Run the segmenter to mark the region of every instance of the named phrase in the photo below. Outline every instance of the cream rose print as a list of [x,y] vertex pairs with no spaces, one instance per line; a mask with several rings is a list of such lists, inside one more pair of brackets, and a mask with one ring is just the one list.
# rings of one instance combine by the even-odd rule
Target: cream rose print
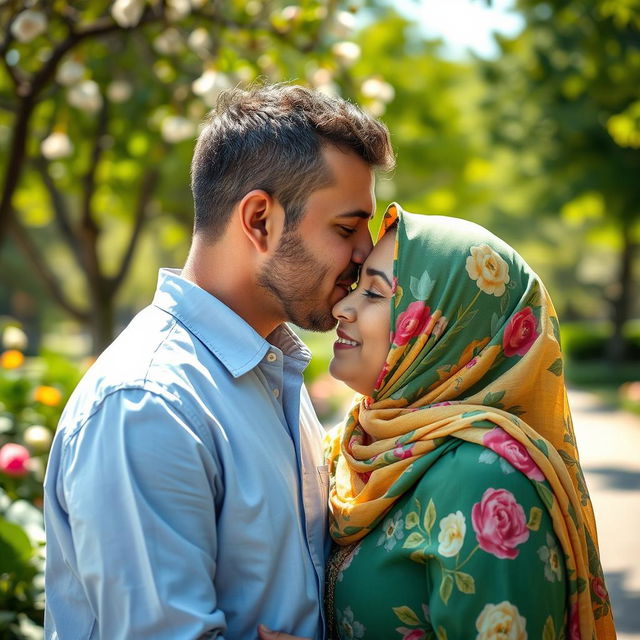
[[471,255],[466,259],[466,270],[470,278],[476,282],[479,289],[485,293],[499,297],[503,295],[505,291],[505,287],[510,281],[510,277],[508,271],[508,265],[502,257],[486,244],[470,248]]
[[487,604],[482,610],[475,623],[478,633],[475,640],[527,640],[526,622],[525,618],[521,616],[517,608],[508,601],[504,601],[498,604]]

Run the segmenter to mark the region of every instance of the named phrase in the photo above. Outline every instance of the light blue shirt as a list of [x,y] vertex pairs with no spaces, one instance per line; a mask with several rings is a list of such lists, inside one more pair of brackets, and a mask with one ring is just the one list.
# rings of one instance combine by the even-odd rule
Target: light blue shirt
[[49,640],[97,639],[106,640],[183,640],[202,637],[232,640],[256,640],[258,623],[302,637],[321,639],[324,634],[322,600],[327,534],[327,475],[321,445],[322,432],[301,379],[311,354],[285,324],[265,340],[221,302],[174,271],[161,270],[153,304],[139,313],[84,377],[65,409],[51,450],[45,483],[45,521],[47,540],[45,637]]

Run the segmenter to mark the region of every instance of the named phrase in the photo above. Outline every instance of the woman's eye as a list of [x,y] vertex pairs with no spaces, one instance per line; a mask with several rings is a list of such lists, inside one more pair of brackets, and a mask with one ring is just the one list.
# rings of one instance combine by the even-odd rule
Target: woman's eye
[[385,296],[378,294],[371,290],[367,289],[365,289],[362,295],[363,295],[368,298],[373,299],[380,299],[385,297]]

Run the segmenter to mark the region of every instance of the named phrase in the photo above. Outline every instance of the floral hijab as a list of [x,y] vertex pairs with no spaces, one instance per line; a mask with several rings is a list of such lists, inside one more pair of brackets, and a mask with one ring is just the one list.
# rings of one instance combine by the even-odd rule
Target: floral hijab
[[331,534],[341,546],[358,540],[375,528],[397,499],[414,486],[427,471],[433,457],[425,455],[455,438],[483,445],[503,457],[530,479],[548,510],[566,558],[570,587],[572,639],[614,639],[615,633],[598,554],[595,521],[579,461],[564,382],[557,316],[543,283],[515,251],[484,228],[462,219],[406,213],[395,203],[387,208],[379,238],[397,221],[391,325],[390,349],[372,397],[364,397],[353,407],[344,426],[330,435],[327,442],[332,485],[330,490]]

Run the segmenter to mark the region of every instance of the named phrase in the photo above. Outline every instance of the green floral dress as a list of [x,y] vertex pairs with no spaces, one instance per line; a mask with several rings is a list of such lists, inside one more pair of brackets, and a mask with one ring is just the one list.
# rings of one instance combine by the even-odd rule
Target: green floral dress
[[333,586],[333,637],[343,640],[418,640],[434,638],[440,640],[515,640],[564,638],[567,621],[568,590],[563,555],[546,508],[530,479],[491,450],[476,444],[453,439],[428,455],[438,458],[418,483],[397,502],[373,531],[349,549],[341,564]]

